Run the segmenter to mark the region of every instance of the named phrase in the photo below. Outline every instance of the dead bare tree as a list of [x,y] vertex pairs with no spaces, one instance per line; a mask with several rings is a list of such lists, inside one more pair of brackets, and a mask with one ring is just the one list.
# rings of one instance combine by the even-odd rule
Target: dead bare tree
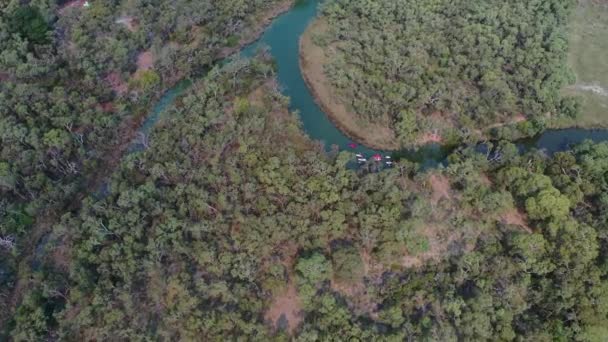
[[136,141],[144,147],[144,149],[148,149],[149,147],[149,141],[147,135],[143,132],[138,132],[137,135]]
[[14,248],[15,244],[15,242],[14,237],[10,236],[8,236],[4,237],[0,236],[0,247],[1,247],[7,250]]
[[75,140],[82,146],[84,145],[84,135],[81,133],[73,132],[72,134]]

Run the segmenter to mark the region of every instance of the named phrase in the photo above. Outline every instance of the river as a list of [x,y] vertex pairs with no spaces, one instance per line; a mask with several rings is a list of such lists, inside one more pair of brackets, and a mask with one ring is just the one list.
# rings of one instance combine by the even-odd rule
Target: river
[[[275,19],[258,41],[244,48],[241,52],[242,57],[251,57],[261,44],[268,46],[277,64],[277,78],[282,88],[282,92],[291,99],[290,110],[298,112],[305,131],[311,139],[322,141],[328,149],[335,145],[341,149],[346,149],[369,157],[373,154],[389,154],[382,151],[375,151],[359,144],[355,149],[348,146],[353,142],[333,125],[326,115],[315,102],[302,77],[299,64],[299,38],[316,15],[319,0],[298,0],[292,9]],[[527,150],[534,148],[545,150],[550,154],[568,149],[571,145],[590,139],[597,142],[608,140],[608,130],[589,130],[572,128],[559,130],[548,130],[538,136],[520,141],[519,145]],[[430,144],[421,147],[416,150],[406,150],[390,154],[396,154],[400,157],[420,163],[426,167],[432,167],[442,162],[450,149],[434,144]],[[154,109],[145,122],[142,128],[143,133],[147,135],[154,124],[162,117],[161,113],[165,111],[181,94],[189,88],[189,82],[182,82],[175,87],[168,91],[158,102]]]

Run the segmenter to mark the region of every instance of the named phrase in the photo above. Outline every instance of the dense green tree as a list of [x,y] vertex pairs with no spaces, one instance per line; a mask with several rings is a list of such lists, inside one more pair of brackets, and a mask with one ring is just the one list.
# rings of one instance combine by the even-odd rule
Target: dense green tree
[[331,256],[332,258],[333,270],[337,279],[343,281],[353,281],[360,280],[364,271],[361,257],[357,249],[351,246],[345,246],[341,247],[338,247],[333,251]]
[[299,291],[304,301],[305,305],[310,305],[320,285],[331,278],[332,274],[332,264],[326,259],[324,255],[316,252],[309,256],[299,259],[295,268],[298,273]]
[[49,36],[50,26],[37,8],[33,6],[21,6],[15,10],[9,20],[9,27],[11,31],[20,34],[22,38],[23,38],[34,44],[42,44],[50,42]]
[[535,197],[529,197],[526,201],[526,209],[530,217],[534,219],[544,219],[553,218],[560,219],[565,217],[568,215],[570,207],[570,202],[567,197],[563,196],[556,188],[549,188],[539,192]]

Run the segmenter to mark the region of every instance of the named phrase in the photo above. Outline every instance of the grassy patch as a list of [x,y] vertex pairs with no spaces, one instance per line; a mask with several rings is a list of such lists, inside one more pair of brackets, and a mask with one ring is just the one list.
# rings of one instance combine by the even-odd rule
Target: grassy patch
[[580,96],[582,102],[581,118],[576,122],[576,126],[589,127],[608,127],[608,57],[608,9],[608,3],[603,1],[581,0],[571,19],[569,42],[570,46],[569,63],[577,77],[576,84],[563,90],[565,94]]

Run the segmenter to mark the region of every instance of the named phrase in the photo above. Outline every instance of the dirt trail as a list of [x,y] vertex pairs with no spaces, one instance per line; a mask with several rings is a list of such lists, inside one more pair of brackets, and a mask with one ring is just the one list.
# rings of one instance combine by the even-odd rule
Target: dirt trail
[[489,126],[485,129],[489,129],[496,128],[506,126],[513,124],[519,123],[527,120],[527,119],[525,115],[520,113],[521,114],[518,114],[509,121],[505,122],[496,123]]
[[464,239],[463,232],[453,231],[448,231],[445,226],[437,223],[427,223],[421,231],[424,236],[428,239],[429,247],[426,251],[413,255],[406,252],[401,259],[401,265],[406,268],[417,268],[429,263],[438,262],[455,254],[472,251],[476,245],[472,244],[463,244]]
[[584,91],[588,91],[598,95],[608,97],[608,89],[604,88],[599,85],[582,84],[578,84],[573,86],[572,85],[571,89]]

